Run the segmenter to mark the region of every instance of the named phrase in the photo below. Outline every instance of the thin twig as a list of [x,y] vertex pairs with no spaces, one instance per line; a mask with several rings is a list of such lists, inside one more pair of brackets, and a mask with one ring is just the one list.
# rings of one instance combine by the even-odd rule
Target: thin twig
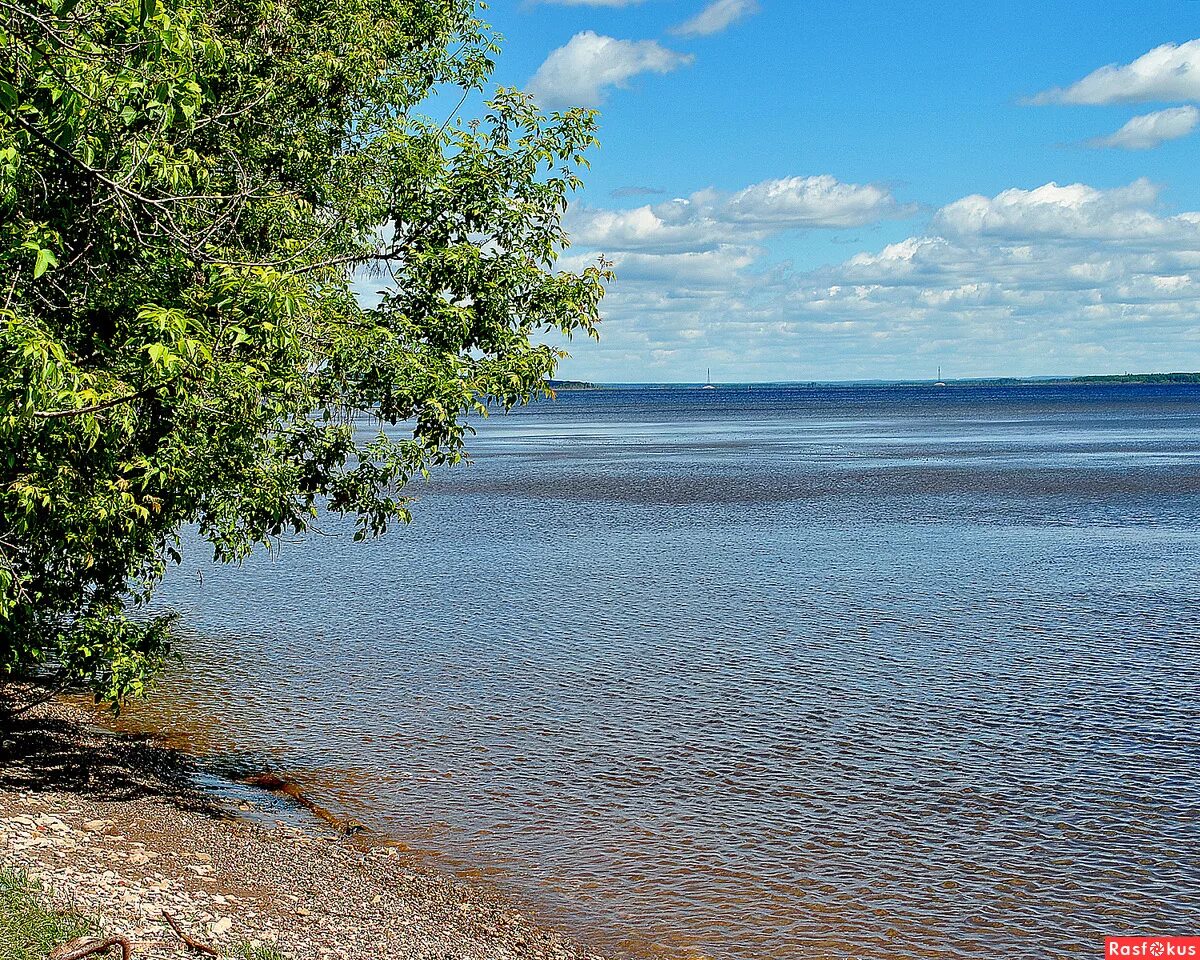
[[132,952],[130,941],[123,937],[113,937],[106,940],[87,942],[67,953],[60,954],[56,952],[53,956],[55,960],[78,960],[82,958],[106,952],[114,947],[121,947],[123,960],[131,960]]
[[163,917],[186,946],[196,951],[204,953],[214,957],[220,956],[218,952],[215,948],[195,940],[186,933],[178,922],[172,915],[163,910]]
[[131,394],[118,397],[89,406],[76,408],[69,408],[34,412],[33,417],[40,419],[56,419],[89,414],[104,411],[128,403],[147,398],[159,389],[170,384],[170,379]]

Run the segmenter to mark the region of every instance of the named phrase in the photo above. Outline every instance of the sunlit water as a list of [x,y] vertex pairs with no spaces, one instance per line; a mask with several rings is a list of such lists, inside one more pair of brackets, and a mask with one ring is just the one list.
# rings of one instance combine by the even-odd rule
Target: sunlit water
[[169,681],[148,716],[220,750],[249,749],[310,780],[320,798],[413,845],[443,852],[449,869],[474,863],[514,897],[612,953],[714,958],[1099,956],[1105,933],[1200,933],[1200,388],[1044,387],[626,390],[574,393],[485,425],[474,447],[477,463],[422,492],[414,524],[367,545],[321,536],[240,568],[207,568],[196,550],[163,592],[189,630],[187,673]]

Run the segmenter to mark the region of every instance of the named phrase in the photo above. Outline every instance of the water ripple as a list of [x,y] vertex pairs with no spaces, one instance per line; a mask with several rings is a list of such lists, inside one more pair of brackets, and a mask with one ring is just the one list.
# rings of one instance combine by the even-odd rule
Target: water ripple
[[616,951],[681,958],[1097,956],[1104,934],[1174,932],[1200,911],[1200,787],[1196,778],[1200,680],[1200,391],[1184,388],[1050,388],[901,393],[896,389],[580,393],[487,425],[472,469],[444,476],[423,491],[415,525],[364,547],[325,537],[196,582],[194,558],[167,589],[192,630],[189,674],[173,678],[148,714],[219,749],[235,745],[269,753],[361,819],[462,864],[486,863],[499,883]]

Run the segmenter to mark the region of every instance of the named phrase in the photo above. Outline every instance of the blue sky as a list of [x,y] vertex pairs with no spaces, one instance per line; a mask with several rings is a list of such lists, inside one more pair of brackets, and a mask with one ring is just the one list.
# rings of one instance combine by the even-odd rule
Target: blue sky
[[485,14],[506,37],[496,80],[532,91],[548,109],[578,103],[601,108],[601,147],[568,219],[575,244],[564,263],[578,265],[602,252],[617,262],[600,344],[578,342],[561,375],[600,381],[696,381],[711,366],[715,381],[928,377],[941,365],[948,376],[1040,375],[1200,368],[1200,2],[885,3],[880,0],[497,0]]

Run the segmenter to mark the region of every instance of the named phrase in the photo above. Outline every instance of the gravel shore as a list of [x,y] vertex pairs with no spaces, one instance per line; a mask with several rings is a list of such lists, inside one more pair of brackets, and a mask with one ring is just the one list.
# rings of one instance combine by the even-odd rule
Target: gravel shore
[[542,928],[485,890],[430,872],[395,847],[361,843],[314,819],[310,826],[250,822],[198,784],[189,760],[169,750],[99,731],[73,710],[55,704],[0,724],[0,867],[26,872],[44,887],[56,905],[96,917],[103,934],[130,938],[138,958],[177,958],[190,952],[166,921],[168,913],[189,936],[225,952],[242,944],[270,947],[295,958],[390,958],[424,960],[601,960],[557,933]]

